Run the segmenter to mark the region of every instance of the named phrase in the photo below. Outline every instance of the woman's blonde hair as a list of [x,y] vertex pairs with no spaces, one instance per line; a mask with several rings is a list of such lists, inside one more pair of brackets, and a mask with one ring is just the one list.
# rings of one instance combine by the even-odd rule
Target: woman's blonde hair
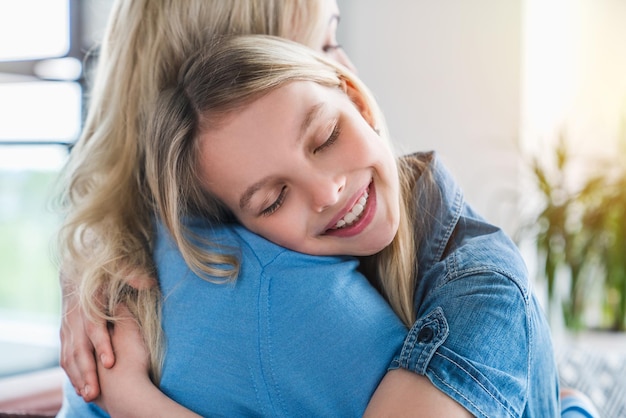
[[[218,250],[203,251],[198,240],[185,226],[185,221],[191,218],[199,217],[220,223],[229,221],[232,217],[221,203],[203,187],[198,148],[199,137],[218,126],[225,117],[262,96],[288,83],[296,81],[309,81],[333,88],[342,88],[355,102],[368,122],[378,131],[382,140],[388,141],[386,126],[380,110],[366,86],[345,68],[294,42],[267,36],[240,36],[220,39],[193,56],[182,68],[178,85],[163,92],[157,102],[153,119],[146,126],[146,175],[153,200],[155,212],[171,234],[188,265],[203,277],[225,277],[238,270],[237,258]],[[380,253],[365,260],[366,272],[370,279],[375,279],[395,311],[407,325],[413,324],[414,316],[413,297],[416,273],[416,250],[414,232],[413,191],[417,178],[423,169],[419,162],[402,159],[400,166],[400,179],[403,198],[400,228],[391,245]]]
[[[216,279],[231,280],[238,275],[238,260],[231,254],[220,251],[203,252],[185,232],[184,225],[176,226],[175,213],[203,214],[219,220],[224,213],[220,211],[206,212],[204,199],[211,197],[198,190],[192,204],[181,211],[178,206],[184,199],[168,185],[155,184],[152,176],[147,181],[146,172],[154,173],[154,166],[146,163],[146,121],[160,92],[176,85],[176,77],[183,62],[195,52],[214,41],[216,36],[257,33],[280,36],[317,48],[327,22],[321,17],[321,1],[301,0],[117,0],[113,7],[100,51],[95,81],[89,96],[89,109],[82,134],[74,148],[64,172],[64,189],[60,199],[65,216],[59,239],[63,274],[71,279],[80,278],[77,287],[82,305],[90,315],[115,321],[115,305],[125,301],[138,320],[151,355],[152,380],[158,382],[163,353],[159,302],[161,296],[158,287],[153,285],[155,273],[152,258],[155,207],[164,218],[191,268]],[[412,231],[408,223],[412,216],[403,216],[398,238],[389,249],[378,255],[366,270],[379,279],[384,294],[405,323],[411,324],[413,316],[413,284],[415,256]],[[317,77],[332,79],[336,66],[325,62],[327,75]],[[166,201],[174,207],[163,210]],[[225,263],[231,268],[215,268]],[[402,183],[415,183],[410,179]],[[400,170],[406,174],[414,171]]]
[[65,218],[59,236],[59,244],[62,274],[69,281],[79,280],[66,288],[76,288],[87,314],[112,320],[113,309],[119,301],[125,301],[137,317],[152,353],[152,369],[158,372],[160,363],[159,290],[153,283],[154,269],[151,256],[154,232],[153,218],[150,209],[151,196],[146,194],[143,162],[145,151],[138,138],[144,129],[146,117],[159,92],[174,85],[180,67],[186,58],[219,35],[259,33],[285,37],[312,47],[320,40],[327,23],[322,17],[321,1],[299,0],[117,0],[113,6],[99,54],[95,80],[89,95],[89,109],[82,134],[73,149],[64,172],[63,191],[59,198]]

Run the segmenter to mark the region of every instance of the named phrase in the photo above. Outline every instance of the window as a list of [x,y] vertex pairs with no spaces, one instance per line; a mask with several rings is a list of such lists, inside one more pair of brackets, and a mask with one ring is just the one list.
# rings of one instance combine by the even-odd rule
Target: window
[[0,145],[0,231],[0,256],[2,260],[0,266],[0,350],[3,354],[0,358],[0,377],[54,365],[58,363],[58,337],[60,298],[56,269],[52,261],[51,244],[58,222],[56,215],[47,208],[47,203],[59,169],[66,157],[67,152],[61,145],[21,147]]
[[[69,0],[23,0],[17,1],[1,0],[0,7],[0,38],[6,41],[0,45],[0,60],[5,61],[30,60],[38,60],[46,58],[54,58],[67,55],[70,47]],[[5,40],[13,40],[9,43]]]
[[58,365],[59,331],[61,306],[57,267],[54,260],[55,235],[61,220],[51,207],[60,171],[67,159],[69,147],[80,134],[83,110],[83,54],[93,44],[93,40],[78,37],[101,35],[103,21],[107,16],[109,1],[77,0],[0,0],[0,56],[0,353],[0,377]]

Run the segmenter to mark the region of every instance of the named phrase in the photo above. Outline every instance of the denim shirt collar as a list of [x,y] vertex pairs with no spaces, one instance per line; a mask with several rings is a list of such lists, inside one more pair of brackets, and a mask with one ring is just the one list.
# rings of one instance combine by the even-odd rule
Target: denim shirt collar
[[[425,216],[428,231],[422,234],[422,238],[419,243],[418,254],[419,269],[423,271],[427,270],[434,264],[441,260],[459,220],[464,206],[464,199],[462,191],[450,173],[440,160],[435,152],[428,153],[417,153],[419,157],[430,161],[430,169],[433,185],[433,193],[422,194],[417,204],[417,216]],[[417,182],[417,190],[425,186],[428,176],[422,176]]]

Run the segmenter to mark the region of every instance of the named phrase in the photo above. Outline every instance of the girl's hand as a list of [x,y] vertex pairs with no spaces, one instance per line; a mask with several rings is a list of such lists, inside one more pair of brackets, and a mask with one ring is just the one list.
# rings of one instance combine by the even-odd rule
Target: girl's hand
[[[75,389],[77,394],[87,402],[94,401],[100,394],[100,387],[98,379],[97,367],[112,368],[116,361],[106,321],[102,320],[90,320],[80,304],[75,284],[80,274],[71,268],[66,268],[61,272],[62,303],[62,322],[60,332],[61,348],[60,363]],[[131,271],[127,278],[128,284],[138,289],[143,289],[158,285],[156,279],[147,274]],[[104,305],[104,301],[100,301],[100,305]]]
[[113,368],[105,368],[99,364],[98,371],[101,387],[101,395],[97,403],[113,417],[164,417],[195,418],[200,416],[176,403],[161,392],[152,382],[149,377],[149,354],[137,322],[128,309],[123,305],[119,305],[115,315],[120,318],[111,329],[111,339],[116,356],[116,362]]
[[108,368],[98,362],[98,375],[100,380],[101,394],[96,403],[105,409],[113,416],[130,416],[131,410],[138,410],[139,394],[145,388],[154,387],[149,378],[149,355],[138,325],[135,319],[125,305],[118,305],[117,310],[113,315],[120,319],[113,325],[109,327],[111,341],[115,350],[116,360],[114,367]]
[[99,396],[100,392],[96,363],[105,368],[113,367],[115,359],[107,326],[105,320],[93,322],[88,319],[80,304],[74,287],[62,278],[62,322],[60,332],[61,348],[60,363],[75,389],[77,394],[87,402],[91,402]]

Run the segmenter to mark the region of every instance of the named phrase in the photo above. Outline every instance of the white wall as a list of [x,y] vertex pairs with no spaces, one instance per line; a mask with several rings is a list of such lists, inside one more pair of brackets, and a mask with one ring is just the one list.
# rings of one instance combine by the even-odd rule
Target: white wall
[[543,150],[552,142],[559,131],[564,131],[574,151],[582,158],[606,156],[614,156],[617,149],[617,140],[626,134],[625,118],[626,114],[626,0],[525,0],[524,13],[524,65],[523,130],[524,145],[528,150]]
[[373,91],[386,114],[392,136],[404,152],[433,149],[438,151],[465,191],[467,200],[490,220],[512,231],[516,205],[517,163],[517,147],[520,125],[521,51],[522,0],[387,0],[338,0],[342,15],[339,40],[358,69],[361,77]]
[[[359,70],[359,74],[374,92],[387,116],[392,135],[405,151],[436,149],[461,183],[468,201],[490,220],[513,232],[519,220],[519,209],[527,206],[528,189],[519,189],[521,151],[548,156],[560,132],[564,132],[581,162],[579,170],[589,169],[597,157],[616,156],[620,145],[626,148],[626,0],[337,0],[343,16],[338,37]],[[515,196],[525,196],[518,204]]]

